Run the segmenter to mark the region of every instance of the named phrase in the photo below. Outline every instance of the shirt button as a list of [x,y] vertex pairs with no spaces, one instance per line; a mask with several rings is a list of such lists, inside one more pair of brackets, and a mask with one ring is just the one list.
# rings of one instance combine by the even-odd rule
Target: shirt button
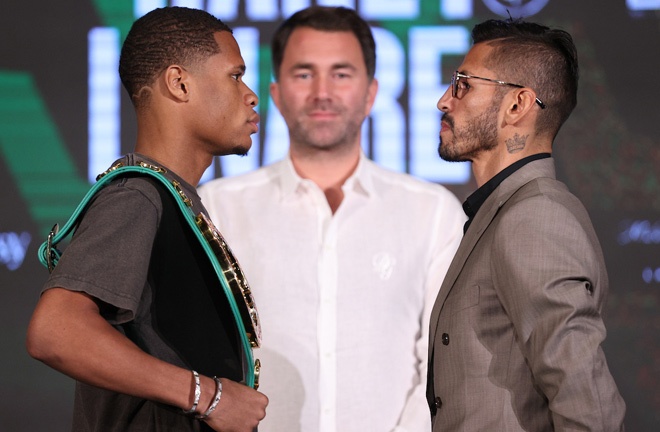
[[440,409],[442,405],[442,402],[440,397],[436,397],[434,401],[434,404],[436,409]]
[[447,333],[443,333],[441,337],[443,345],[448,345],[449,343],[449,335]]

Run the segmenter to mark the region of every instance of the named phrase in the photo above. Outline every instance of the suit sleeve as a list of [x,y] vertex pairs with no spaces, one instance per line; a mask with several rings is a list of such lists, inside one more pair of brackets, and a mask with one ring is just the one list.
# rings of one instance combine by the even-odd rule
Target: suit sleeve
[[624,405],[607,365],[601,346],[606,334],[601,312],[607,289],[607,278],[600,248],[585,211],[582,215],[546,196],[539,195],[522,201],[506,212],[497,228],[494,244],[492,268],[496,290],[515,328],[519,344],[533,375],[534,382],[547,398],[556,431],[575,430],[604,431],[623,430]]

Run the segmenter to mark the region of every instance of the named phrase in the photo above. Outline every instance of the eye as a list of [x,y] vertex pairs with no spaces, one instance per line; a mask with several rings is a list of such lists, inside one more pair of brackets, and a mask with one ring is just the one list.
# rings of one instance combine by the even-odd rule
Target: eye
[[468,90],[470,89],[470,85],[468,84],[467,80],[463,78],[459,78],[457,81],[457,88],[460,90]]
[[242,75],[242,73],[234,73],[236,74],[232,74],[231,76],[234,80],[239,81],[241,79]]
[[293,73],[293,76],[295,79],[306,80],[310,79],[312,75],[310,72],[306,71],[301,71]]

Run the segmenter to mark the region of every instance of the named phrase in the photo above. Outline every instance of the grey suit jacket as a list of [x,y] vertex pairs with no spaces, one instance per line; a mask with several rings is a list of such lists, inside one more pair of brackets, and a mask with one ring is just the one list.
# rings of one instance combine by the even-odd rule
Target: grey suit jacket
[[531,161],[503,181],[480,208],[460,245],[443,283],[432,312],[430,323],[428,398],[432,413],[434,431],[622,431],[625,405],[609,371],[600,345],[606,334],[601,314],[608,284],[602,251],[586,210],[555,176],[553,158]]

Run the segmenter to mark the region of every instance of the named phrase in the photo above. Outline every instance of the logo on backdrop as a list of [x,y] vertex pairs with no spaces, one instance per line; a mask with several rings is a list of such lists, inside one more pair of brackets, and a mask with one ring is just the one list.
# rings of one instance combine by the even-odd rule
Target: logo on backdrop
[[23,232],[19,233],[15,232],[0,232],[0,265],[6,266],[8,270],[13,271],[18,269],[22,265],[31,240],[31,236],[29,232]]
[[549,0],[483,0],[484,5],[490,9],[493,12],[503,17],[509,17],[509,15],[514,18],[527,17],[534,15],[541,11],[547,4]]

